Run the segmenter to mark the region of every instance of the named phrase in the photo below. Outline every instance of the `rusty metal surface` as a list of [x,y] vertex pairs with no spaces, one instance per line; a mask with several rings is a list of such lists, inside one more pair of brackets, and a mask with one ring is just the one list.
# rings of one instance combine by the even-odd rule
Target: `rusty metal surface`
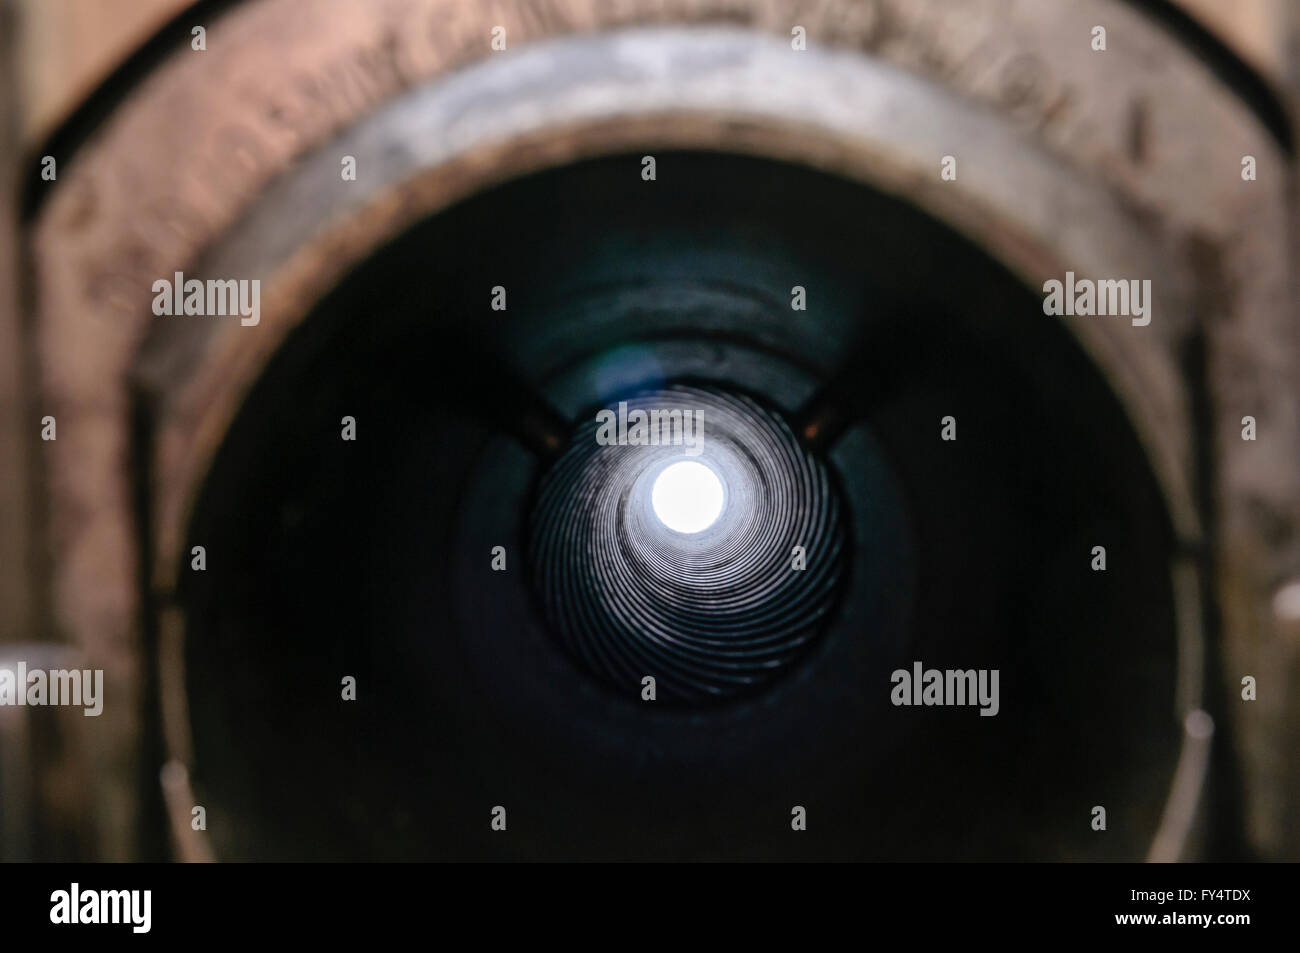
[[[0,791],[5,803],[0,826],[0,860],[11,862],[78,860],[94,849],[97,804],[87,747],[93,734],[87,730],[95,718],[86,719],[80,706],[46,711],[7,705],[0,707]],[[75,649],[46,643],[14,642],[0,648],[0,667],[12,670],[20,663],[43,669],[74,670],[84,667],[84,655]]]
[[[30,150],[62,122],[141,45],[168,20],[191,8],[197,20],[203,12],[193,0],[15,0],[13,7],[20,32],[14,64],[22,75],[17,81],[24,106],[21,127],[15,138]],[[1229,5],[1217,0],[1173,0],[1173,5],[1182,10],[1273,83],[1284,87],[1291,79],[1288,63],[1291,10],[1285,0],[1237,0]]]
[[15,139],[29,150],[48,137],[102,82],[171,17],[193,4],[190,0],[17,0],[11,5],[19,33],[17,51],[13,60],[16,88],[20,89],[23,106],[21,126]]
[[[0,643],[31,638],[30,575],[31,506],[27,471],[32,423],[24,383],[22,308],[19,293],[20,246],[16,203],[19,157],[15,151],[0,150],[0,444],[5,450],[0,456],[0,579]],[[20,117],[13,53],[18,41],[12,10],[0,4],[0,141],[17,142]]]
[[[196,483],[244,391],[284,334],[357,257],[407,224],[490,181],[583,155],[644,143],[729,147],[823,167],[905,196],[991,249],[1030,284],[1065,271],[1156,276],[1159,313],[1151,328],[1078,324],[1082,344],[1110,378],[1151,450],[1175,523],[1191,550],[1215,541],[1231,690],[1238,674],[1295,669],[1295,643],[1282,637],[1271,607],[1275,586],[1300,572],[1300,426],[1287,237],[1289,159],[1250,112],[1172,38],[1122,3],[1099,0],[1062,6],[1020,2],[748,2],[744,0],[500,0],[479,4],[425,0],[365,4],[264,0],[240,6],[208,25],[208,51],[176,50],[62,169],[33,229],[44,401],[59,418],[59,441],[48,445],[57,629],[105,668],[120,717],[96,720],[94,746],[107,787],[104,856],[129,857],[140,729],[132,703],[140,689],[137,529],[129,485],[131,381],[145,383],[159,400],[157,586],[165,592]],[[1288,726],[1297,720],[1295,696],[1273,691],[1229,727],[1243,749],[1251,840],[1266,854],[1298,850],[1286,826]],[[163,320],[149,314],[152,281],[198,264],[262,278],[266,291],[260,327],[185,327],[175,341],[151,341],[142,366],[136,357]],[[1184,369],[1189,336],[1199,329],[1208,338],[1207,407],[1198,411]],[[1215,525],[1201,526],[1202,456],[1214,458]],[[338,155],[357,154],[364,172],[354,184],[338,181]],[[957,184],[938,181],[938,159],[952,152],[962,165]],[[1239,420],[1254,414],[1268,439],[1243,444]],[[1087,44],[1094,23],[1107,23],[1110,49],[1098,55]],[[493,25],[507,26],[510,51],[494,55],[487,42]],[[807,28],[810,51],[794,55],[787,40],[793,24]],[[1257,157],[1259,181],[1241,181],[1241,156]],[[1194,439],[1203,424],[1214,434],[1209,452]]]
[[1294,12],[1294,5],[1287,0],[1241,0],[1228,4],[1215,0],[1176,0],[1176,4],[1220,39],[1238,55],[1276,84],[1285,85],[1287,77],[1289,18]]

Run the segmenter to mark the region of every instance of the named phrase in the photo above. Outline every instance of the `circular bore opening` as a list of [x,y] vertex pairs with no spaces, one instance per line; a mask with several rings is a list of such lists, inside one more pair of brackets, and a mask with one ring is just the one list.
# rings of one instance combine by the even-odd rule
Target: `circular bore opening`
[[686,535],[698,534],[713,525],[721,514],[724,506],[725,492],[722,482],[715,471],[705,464],[689,460],[670,464],[656,478],[651,489],[651,503],[656,516],[665,527],[675,532]]

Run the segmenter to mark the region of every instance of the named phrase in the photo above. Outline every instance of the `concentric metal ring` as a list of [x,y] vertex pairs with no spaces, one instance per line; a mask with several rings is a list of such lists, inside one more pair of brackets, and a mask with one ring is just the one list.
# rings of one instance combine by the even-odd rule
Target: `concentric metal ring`
[[[800,446],[784,419],[747,397],[701,387],[679,385],[627,398],[624,411],[691,411],[697,446],[668,441],[655,445],[601,444],[597,419],[582,423],[567,450],[543,479],[532,518],[531,564],[548,621],[557,638],[582,666],[621,691],[639,691],[644,676],[655,676],[658,698],[690,703],[727,698],[769,682],[799,658],[831,610],[842,569],[843,541],[834,489],[822,464]],[[715,523],[697,534],[678,534],[660,523],[650,504],[654,479],[670,464],[687,459],[705,464],[723,480],[727,502]]]

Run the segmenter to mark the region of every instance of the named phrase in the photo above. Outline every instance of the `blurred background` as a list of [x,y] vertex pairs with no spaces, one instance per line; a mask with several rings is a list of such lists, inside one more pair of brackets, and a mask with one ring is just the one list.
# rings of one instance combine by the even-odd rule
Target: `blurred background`
[[[1300,342],[1295,122],[1300,83],[1300,8],[1284,0],[376,0],[0,0],[0,664],[104,669],[105,711],[0,707],[0,857],[6,860],[575,859],[1300,860]],[[718,437],[754,448],[755,510],[796,544],[815,535],[807,579],[779,590],[745,577],[746,558],[710,563],[709,587],[657,592],[709,608],[742,591],[750,609],[700,615],[667,637],[711,646],[662,676],[664,703],[646,706],[636,672],[612,661],[641,630],[628,577],[582,561],[607,543],[636,560],[636,543],[588,507],[598,490],[627,502],[636,488],[592,483],[580,428],[594,409],[666,389],[731,413]],[[891,708],[889,672],[913,662],[1003,672],[1001,714]],[[1065,274],[1152,280],[1153,322],[1043,316],[1041,283]],[[154,317],[152,283],[175,274],[261,280],[261,321]],[[761,636],[777,613],[793,646],[718,691],[716,649]],[[508,837],[488,826],[495,805],[509,808]],[[808,809],[809,830],[791,836],[791,806]],[[946,414],[959,421],[955,444],[937,439]],[[1107,547],[1107,572],[1089,569],[1094,545]],[[343,416],[358,421],[358,441],[338,439]]]

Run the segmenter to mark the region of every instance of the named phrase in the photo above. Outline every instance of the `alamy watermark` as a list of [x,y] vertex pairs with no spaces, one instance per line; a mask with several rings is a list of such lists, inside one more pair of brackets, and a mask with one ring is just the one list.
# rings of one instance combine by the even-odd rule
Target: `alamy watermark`
[[999,691],[999,670],[978,669],[952,670],[925,669],[920,661],[915,661],[911,671],[900,669],[891,674],[891,703],[896,706],[980,706],[980,716],[996,716],[1000,710]]
[[702,409],[660,408],[628,410],[627,401],[619,402],[617,412],[607,408],[597,412],[595,419],[599,426],[596,433],[596,443],[602,446],[683,446],[686,456],[697,456],[703,451],[704,429],[704,414]]
[[175,272],[172,279],[159,279],[151,285],[155,296],[152,307],[153,313],[158,316],[239,316],[242,326],[256,326],[260,320],[260,279],[234,279],[185,279],[183,272]]
[[1104,279],[1095,281],[1090,279],[1076,279],[1073,271],[1066,271],[1065,282],[1055,279],[1049,279],[1043,283],[1043,312],[1048,315],[1087,316],[1131,316],[1133,326],[1147,326],[1152,318],[1151,280]]
[[103,669],[28,669],[26,662],[19,661],[15,667],[0,667],[0,706],[79,706],[84,708],[83,714],[88,717],[100,716],[103,705]]
[[58,925],[89,924],[93,925],[116,924],[130,925],[134,933],[141,934],[151,932],[151,890],[82,890],[79,883],[73,882],[68,890],[57,890],[51,893],[50,923]]

